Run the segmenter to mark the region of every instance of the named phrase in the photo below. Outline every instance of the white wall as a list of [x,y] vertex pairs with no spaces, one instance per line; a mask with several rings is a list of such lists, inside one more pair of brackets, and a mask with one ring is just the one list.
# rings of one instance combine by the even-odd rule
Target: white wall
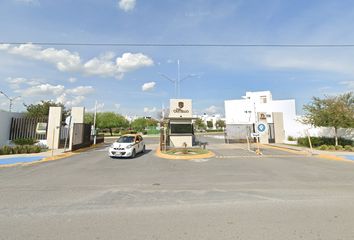
[[[296,137],[303,137],[307,136],[306,130],[308,129],[310,136],[319,136],[334,137],[334,128],[316,128],[309,125],[304,125],[297,121],[300,116],[296,116],[296,103],[294,99],[288,100],[272,100],[272,95],[269,91],[262,92],[246,92],[246,96],[239,100],[225,100],[225,108],[226,124],[250,124],[255,123],[255,112],[265,112],[270,115],[274,112],[282,112],[283,114],[285,137],[286,141],[289,136]],[[349,139],[354,139],[354,129],[338,129],[338,136],[339,136]],[[268,102],[264,103],[261,103],[260,98],[262,96],[266,96]],[[273,117],[267,118],[267,123],[273,123]]]
[[11,125],[11,121],[12,117],[22,117],[26,115],[23,113],[5,112],[0,112],[0,125],[2,129],[1,131],[0,138],[0,149],[3,145],[4,146],[9,144],[9,138]]

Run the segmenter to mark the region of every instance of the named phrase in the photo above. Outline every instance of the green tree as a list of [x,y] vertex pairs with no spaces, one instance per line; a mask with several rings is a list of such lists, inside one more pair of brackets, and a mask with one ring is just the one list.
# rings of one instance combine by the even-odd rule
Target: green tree
[[211,121],[207,121],[207,127],[209,128],[213,128],[213,122]]
[[202,128],[205,129],[206,127],[206,126],[202,119],[200,118],[199,118],[195,120],[194,124],[197,130],[198,129]]
[[62,120],[65,120],[66,117],[70,115],[70,110],[67,110],[63,104],[59,102],[59,103],[52,102],[51,100],[45,101],[41,100],[41,102],[36,104],[32,104],[28,105],[24,103],[24,105],[26,108],[27,112],[26,117],[31,118],[48,117],[49,115],[49,111],[50,107],[62,107]]
[[338,146],[338,128],[349,128],[354,127],[354,97],[352,92],[350,93],[344,94],[336,96],[327,96],[326,94],[324,99],[313,97],[311,101],[306,105],[305,104],[303,108],[308,114],[300,118],[299,121],[304,124],[310,124],[316,127],[333,127],[335,132],[334,131],[335,139],[335,145]]
[[155,119],[151,118],[152,119],[146,119],[147,126],[157,126],[157,125],[159,121]]
[[111,133],[111,137],[113,135],[112,130],[112,128],[124,128],[128,126],[128,122],[127,121],[122,115],[112,112],[104,112],[96,115],[97,120],[96,121],[96,126],[99,128],[108,128],[110,133]]
[[218,129],[221,128],[225,128],[226,126],[226,124],[224,120],[219,120],[217,121],[216,122],[216,126]]
[[139,118],[135,120],[134,120],[131,125],[131,128],[135,131],[140,131],[147,126],[147,119],[143,118]]
[[[94,122],[94,113],[88,112],[86,114],[85,112],[84,121],[84,122],[88,124],[89,123],[91,123],[93,126]],[[96,117],[97,118],[97,116],[99,113],[98,114],[97,112]],[[96,118],[96,122],[97,120]],[[96,124],[97,126],[97,123]]]

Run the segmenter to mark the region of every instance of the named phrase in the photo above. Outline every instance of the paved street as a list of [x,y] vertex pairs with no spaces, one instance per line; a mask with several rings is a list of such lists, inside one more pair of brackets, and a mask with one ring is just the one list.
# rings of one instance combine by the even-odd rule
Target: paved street
[[112,159],[107,156],[108,145],[54,161],[43,162],[29,165],[0,168],[0,239],[323,239],[354,239],[353,227],[354,223],[354,163],[335,161],[272,149],[260,149],[265,154],[261,157],[245,150],[243,145],[225,145],[222,140],[199,136],[199,141],[208,142],[207,148],[215,153],[215,157],[203,159],[177,160],[164,159],[156,157],[157,138],[145,138],[147,145],[146,153],[137,155],[135,159]]

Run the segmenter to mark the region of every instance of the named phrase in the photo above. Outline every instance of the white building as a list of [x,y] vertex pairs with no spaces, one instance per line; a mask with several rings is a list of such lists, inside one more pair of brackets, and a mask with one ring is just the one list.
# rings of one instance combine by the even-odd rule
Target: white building
[[272,95],[270,91],[264,91],[260,92],[246,92],[246,96],[241,97],[244,99],[236,100],[225,100],[225,110],[226,124],[250,124],[257,123],[257,113],[264,112],[266,113],[267,123],[274,123],[272,113],[283,113],[283,120],[285,136],[285,140],[289,135],[294,137],[299,136],[299,131],[302,131],[303,125],[295,121],[296,118],[297,120],[295,99],[285,100],[273,100]]
[[[222,120],[221,115],[222,114],[206,114],[202,115],[193,115],[193,118],[198,118],[202,119],[202,120],[207,127],[207,122],[210,121],[213,123],[213,127],[209,129],[217,129],[216,124],[217,121]],[[193,123],[195,121],[194,119]]]

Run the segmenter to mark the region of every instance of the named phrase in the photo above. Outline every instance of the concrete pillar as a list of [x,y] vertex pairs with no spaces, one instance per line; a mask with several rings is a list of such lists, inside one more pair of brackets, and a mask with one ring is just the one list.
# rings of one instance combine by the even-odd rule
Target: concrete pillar
[[72,117],[74,117],[74,123],[84,123],[85,108],[83,107],[72,107],[71,114]]
[[49,112],[48,126],[47,135],[47,144],[48,148],[53,149],[55,149],[54,150],[59,148],[60,135],[60,131],[62,116],[62,108],[60,107],[50,107]]
[[[74,126],[74,123],[84,123],[85,108],[83,107],[72,107],[71,114],[72,118],[73,116],[73,121],[72,126]],[[70,130],[70,136],[69,140],[68,151],[70,151],[72,150],[72,146],[74,134],[73,127]]]
[[266,131],[262,133],[261,134],[259,140],[261,144],[269,144],[268,135],[268,125],[267,121],[266,112],[260,112],[256,113],[258,114],[258,124],[262,123],[265,124],[266,128]]
[[272,115],[273,115],[274,131],[275,139],[275,143],[283,143],[283,142],[285,139],[284,125],[283,118],[283,113],[281,112],[273,112]]

